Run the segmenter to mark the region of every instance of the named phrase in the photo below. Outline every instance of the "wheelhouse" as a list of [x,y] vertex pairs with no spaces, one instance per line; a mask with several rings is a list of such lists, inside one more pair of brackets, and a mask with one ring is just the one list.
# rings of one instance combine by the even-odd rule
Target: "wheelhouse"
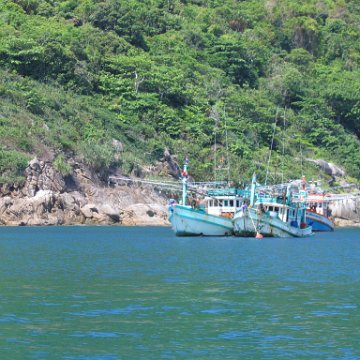
[[240,209],[243,204],[244,200],[242,197],[228,196],[219,196],[213,197],[207,196],[204,200],[203,204],[209,214],[227,217],[232,218],[236,211]]

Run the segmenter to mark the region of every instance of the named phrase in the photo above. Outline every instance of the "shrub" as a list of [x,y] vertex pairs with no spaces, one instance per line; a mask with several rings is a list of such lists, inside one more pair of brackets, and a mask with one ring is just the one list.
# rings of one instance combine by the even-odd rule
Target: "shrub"
[[56,170],[62,175],[64,176],[68,175],[72,172],[72,168],[67,162],[63,154],[61,154],[57,156],[53,162],[53,165]]

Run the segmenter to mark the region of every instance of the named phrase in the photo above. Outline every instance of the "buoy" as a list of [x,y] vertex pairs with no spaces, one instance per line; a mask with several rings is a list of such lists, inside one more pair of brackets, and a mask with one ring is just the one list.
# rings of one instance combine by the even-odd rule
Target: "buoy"
[[263,235],[261,233],[257,232],[256,235],[257,240],[258,239],[262,239],[263,237]]

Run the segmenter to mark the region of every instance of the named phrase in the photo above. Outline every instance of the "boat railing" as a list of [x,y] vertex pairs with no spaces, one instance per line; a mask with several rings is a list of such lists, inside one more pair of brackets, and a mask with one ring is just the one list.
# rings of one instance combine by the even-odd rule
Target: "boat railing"
[[283,195],[278,195],[280,196],[266,196],[258,197],[256,203],[256,204],[260,205],[261,204],[276,205],[281,207],[285,206],[291,208],[306,208],[306,200],[305,200],[300,197],[296,196],[297,197],[291,196],[290,199],[286,199]]
[[207,195],[210,196],[230,196],[249,197],[250,195],[250,191],[237,189],[238,188],[224,188],[222,189],[208,189],[207,191]]
[[281,201],[279,203],[279,197],[263,196],[257,198],[257,203],[275,203],[279,204]]

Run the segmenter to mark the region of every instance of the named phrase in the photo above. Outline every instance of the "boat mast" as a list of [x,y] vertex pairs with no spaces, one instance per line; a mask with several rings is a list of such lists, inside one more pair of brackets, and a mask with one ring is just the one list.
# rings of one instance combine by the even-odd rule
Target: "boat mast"
[[253,206],[255,201],[255,196],[256,180],[256,176],[255,171],[252,178],[251,190],[250,199],[250,206]]
[[186,157],[183,168],[182,175],[182,204],[185,205],[186,205],[187,191],[187,180],[188,176],[187,169],[188,163],[189,161],[187,157]]
[[282,171],[282,183],[284,183],[284,160],[285,152],[285,140],[286,122],[286,105],[284,109],[283,120],[283,133],[282,150],[282,161],[281,165]]

